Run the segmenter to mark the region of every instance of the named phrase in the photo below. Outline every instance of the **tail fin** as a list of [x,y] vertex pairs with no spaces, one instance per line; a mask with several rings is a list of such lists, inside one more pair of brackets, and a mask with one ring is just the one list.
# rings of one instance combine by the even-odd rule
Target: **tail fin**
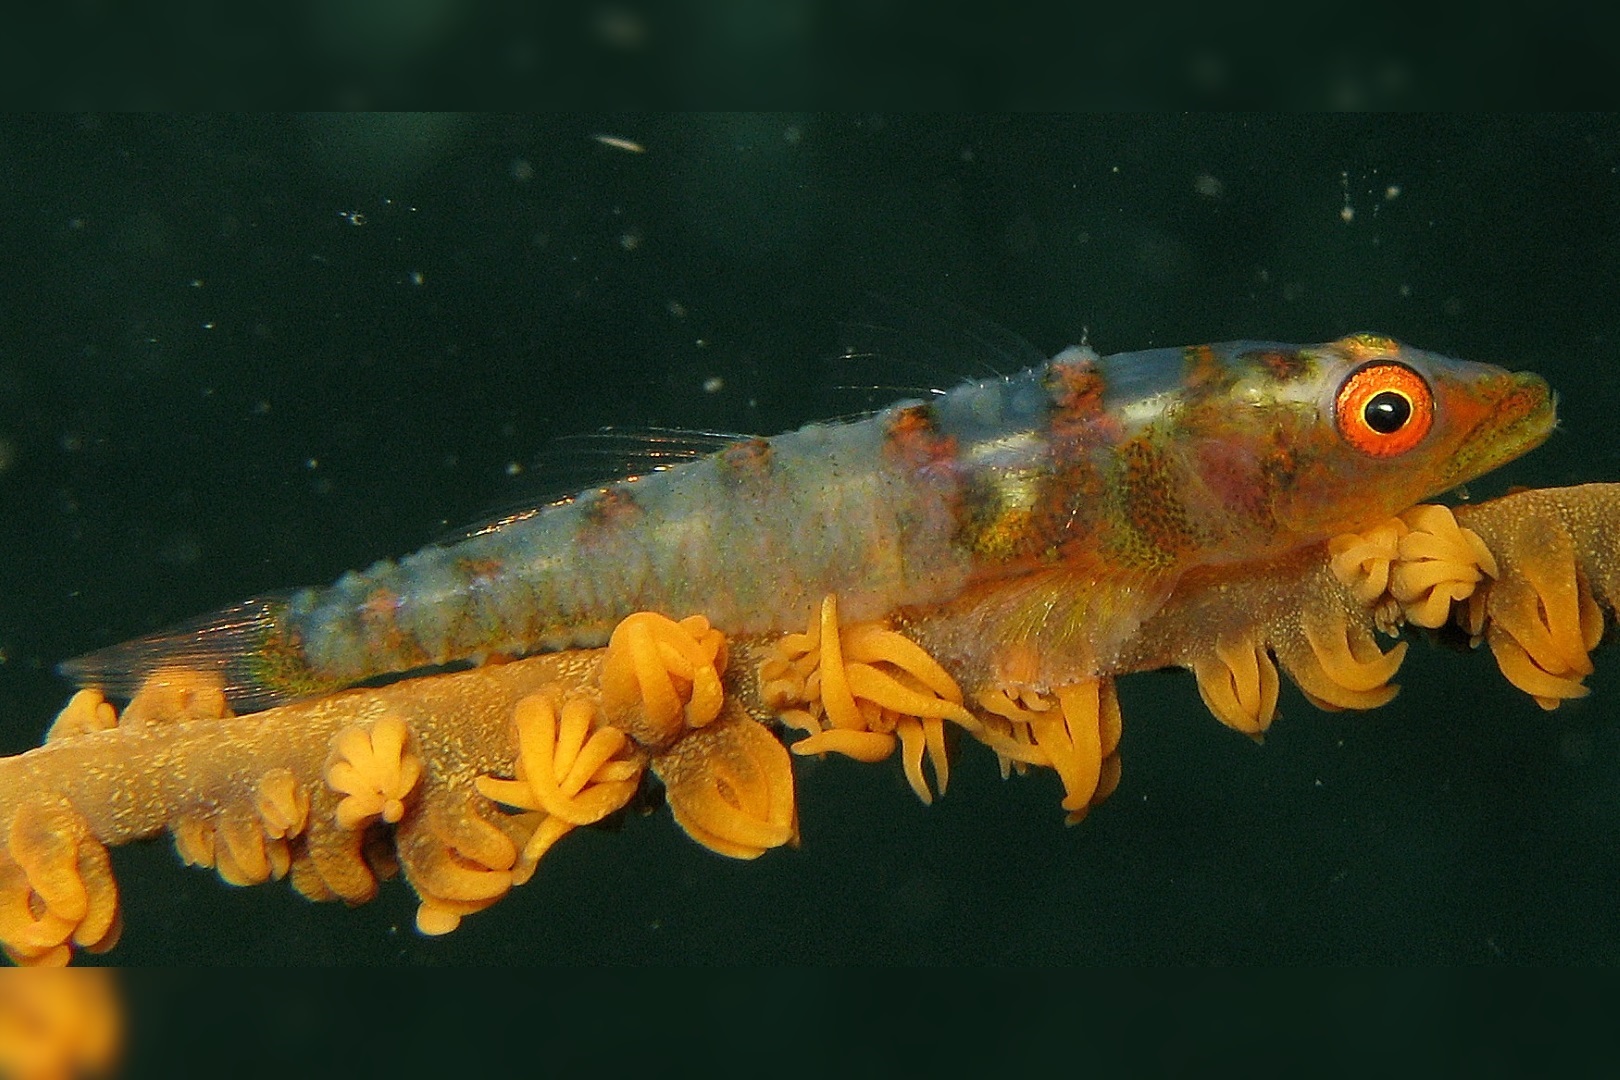
[[111,697],[129,699],[154,672],[168,668],[221,673],[227,699],[236,712],[253,712],[337,688],[312,673],[284,619],[288,606],[285,596],[253,598],[161,631],[95,651],[60,663],[57,671],[80,687],[95,687]]

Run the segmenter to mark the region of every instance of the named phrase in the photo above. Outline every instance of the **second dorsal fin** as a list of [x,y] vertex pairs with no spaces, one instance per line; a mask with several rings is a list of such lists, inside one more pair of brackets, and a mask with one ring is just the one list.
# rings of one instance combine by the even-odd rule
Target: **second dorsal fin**
[[917,304],[872,295],[858,316],[841,324],[838,349],[829,359],[829,399],[838,414],[868,414],[900,399],[933,397],[963,382],[1009,375],[1046,362],[1047,356],[1023,338],[987,318],[945,300]]
[[531,516],[549,505],[564,502],[581,493],[699,459],[752,436],[746,434],[657,427],[633,428],[605,427],[593,432],[559,437],[541,451],[528,471],[523,491],[469,525],[453,530],[437,539],[442,545],[484,534]]

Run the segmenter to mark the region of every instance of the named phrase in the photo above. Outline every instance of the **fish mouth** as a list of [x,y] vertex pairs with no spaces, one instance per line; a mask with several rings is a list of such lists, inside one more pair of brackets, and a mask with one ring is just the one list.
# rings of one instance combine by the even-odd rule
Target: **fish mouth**
[[1557,399],[1544,378],[1532,372],[1512,372],[1505,375],[1495,392],[1482,395],[1487,409],[1485,417],[1468,432],[1453,459],[1449,487],[1464,483],[1519,457],[1543,443],[1555,428]]

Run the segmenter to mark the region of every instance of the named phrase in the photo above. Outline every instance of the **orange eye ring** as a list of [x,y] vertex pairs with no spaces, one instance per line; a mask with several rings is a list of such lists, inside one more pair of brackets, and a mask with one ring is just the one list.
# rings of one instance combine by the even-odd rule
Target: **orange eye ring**
[[1335,421],[1340,434],[1350,446],[1369,456],[1383,458],[1403,454],[1420,443],[1432,427],[1434,410],[1433,395],[1427,383],[1418,373],[1402,364],[1388,361],[1376,361],[1364,365],[1351,373],[1340,386],[1335,399]]

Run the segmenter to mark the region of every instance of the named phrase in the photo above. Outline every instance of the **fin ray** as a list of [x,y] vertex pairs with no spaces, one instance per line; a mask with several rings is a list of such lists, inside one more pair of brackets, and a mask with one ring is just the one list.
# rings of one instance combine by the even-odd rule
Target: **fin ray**
[[963,382],[994,378],[1044,364],[1048,358],[1023,338],[969,309],[943,301],[911,303],[873,294],[867,298],[859,317],[840,324],[840,350],[829,358],[831,407],[836,412],[867,414],[906,398],[930,399]]
[[658,427],[625,428],[603,427],[594,432],[561,436],[543,449],[534,461],[522,495],[504,501],[473,522],[440,535],[434,542],[441,547],[495,531],[533,516],[547,506],[568,501],[585,491],[700,459],[753,436],[740,433]]
[[288,606],[285,596],[269,595],[246,600],[159,631],[62,661],[56,670],[80,688],[93,687],[118,700],[131,698],[154,672],[170,668],[220,674],[227,699],[237,712],[258,711],[330,689],[311,678],[297,650],[288,646],[282,616]]

